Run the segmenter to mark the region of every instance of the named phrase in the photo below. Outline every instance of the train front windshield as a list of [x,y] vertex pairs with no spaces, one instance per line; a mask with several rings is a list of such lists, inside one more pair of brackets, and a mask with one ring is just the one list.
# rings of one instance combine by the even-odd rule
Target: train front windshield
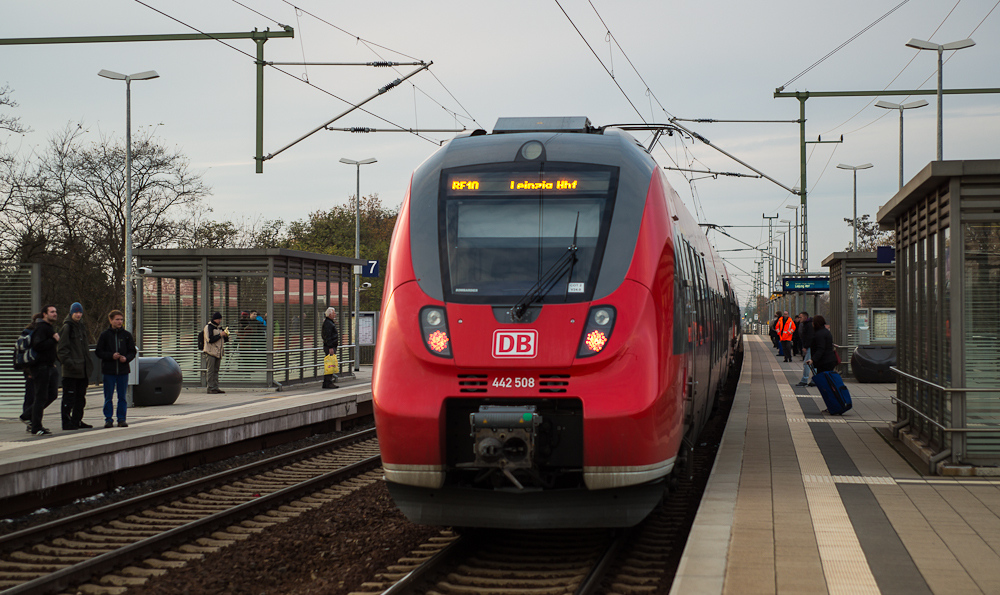
[[446,255],[441,269],[447,301],[467,303],[508,303],[517,301],[542,280],[547,280],[540,303],[580,302],[591,299],[608,234],[617,183],[617,167],[544,163],[524,166],[508,164],[446,170],[442,176],[440,219],[441,254]]

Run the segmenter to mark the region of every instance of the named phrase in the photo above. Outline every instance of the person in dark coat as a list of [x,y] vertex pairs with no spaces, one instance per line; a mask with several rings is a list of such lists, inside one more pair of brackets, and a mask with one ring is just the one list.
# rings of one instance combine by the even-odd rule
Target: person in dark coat
[[802,378],[796,386],[806,386],[810,383],[811,373],[810,366],[804,362],[811,359],[811,346],[815,333],[813,326],[812,321],[807,312],[804,311],[799,314],[799,322],[797,328],[797,335],[799,336],[804,365]]
[[[837,364],[832,335],[830,331],[826,327],[826,322],[824,316],[818,315],[813,318],[814,336],[811,345],[811,358],[807,360],[807,364],[812,365],[816,368],[817,372],[825,372],[834,370]],[[810,387],[814,384],[810,382]]]
[[[336,311],[333,307],[329,307],[326,311],[321,333],[323,342],[324,356],[331,355],[335,355],[339,345],[339,332],[336,325]],[[328,389],[340,388],[335,384],[336,374],[326,374],[321,388]]]
[[32,337],[32,348],[38,356],[30,370],[35,388],[34,400],[32,406],[31,433],[37,435],[45,435],[52,433],[42,425],[43,410],[57,398],[58,384],[58,372],[55,366],[57,358],[57,346],[60,336],[53,326],[57,319],[57,308],[53,305],[47,305],[42,310],[42,317],[36,324]]
[[[24,397],[20,419],[26,426],[27,430],[30,434],[32,425],[32,408],[34,400],[35,388],[30,367],[23,369],[23,375],[25,380],[24,393]],[[36,327],[37,323],[44,316],[40,313],[33,314],[32,321],[22,331],[22,335],[32,333]]]
[[82,421],[86,399],[86,393],[93,366],[89,353],[89,333],[86,325],[83,321],[83,307],[78,301],[71,305],[70,313],[61,329],[57,349],[58,358],[62,365],[63,391],[61,412],[63,430],[88,429],[94,427]]
[[126,394],[131,361],[135,359],[137,352],[135,342],[131,333],[123,328],[124,316],[120,310],[113,310],[108,314],[109,326],[99,337],[94,353],[102,362],[102,368],[104,392],[104,406],[105,428],[113,428],[114,400],[114,393],[116,389],[118,394],[117,411],[118,427],[128,427],[126,419],[128,403]]
[[782,319],[780,313],[778,313],[775,318],[770,324],[769,334],[774,348],[778,348],[780,339],[780,332],[779,327]]

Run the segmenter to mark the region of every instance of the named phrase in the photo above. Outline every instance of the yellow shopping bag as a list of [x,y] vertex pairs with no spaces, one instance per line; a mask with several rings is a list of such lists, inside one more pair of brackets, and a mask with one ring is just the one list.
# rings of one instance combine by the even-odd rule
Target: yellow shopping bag
[[326,355],[324,358],[324,374],[326,375],[339,374],[339,366],[338,359],[336,355]]

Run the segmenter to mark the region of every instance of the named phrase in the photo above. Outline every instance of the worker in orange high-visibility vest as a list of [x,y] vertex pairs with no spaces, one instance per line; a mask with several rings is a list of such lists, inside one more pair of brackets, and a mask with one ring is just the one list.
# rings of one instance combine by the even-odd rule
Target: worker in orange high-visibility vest
[[784,356],[784,362],[791,362],[793,336],[796,329],[795,321],[789,316],[789,312],[785,311],[782,322],[782,326],[780,332],[780,339],[782,344],[782,348]]

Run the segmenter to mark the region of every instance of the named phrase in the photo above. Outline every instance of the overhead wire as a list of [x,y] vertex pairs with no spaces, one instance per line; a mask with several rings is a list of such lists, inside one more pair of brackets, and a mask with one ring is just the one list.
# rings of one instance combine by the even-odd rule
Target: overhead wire
[[[298,76],[281,68],[272,65],[271,68],[340,101],[358,109],[391,126],[404,130],[409,129],[361,107],[357,107],[357,104],[341,97],[308,81],[304,81]],[[197,28],[152,6],[141,0],[133,0],[137,3],[198,33],[216,41],[256,62],[256,57],[249,53],[240,49]],[[434,144],[441,144],[436,140],[425,136],[416,131],[410,131],[411,134]]]
[[876,25],[900,8],[911,0],[902,0],[902,1],[872,23],[867,26],[836,48],[818,60],[810,66],[795,76],[779,88],[783,89],[797,80],[842,49]]
[[[286,4],[318,21],[331,27],[354,39],[359,43],[363,45],[374,55],[384,60],[384,56],[372,48],[377,48],[415,60],[419,59],[403,52],[388,47],[363,38],[350,32],[343,28],[307,10],[300,7],[289,0],[281,0]],[[432,71],[428,71],[442,88],[465,112],[464,116],[447,108],[414,83],[409,83],[431,101],[453,116],[466,118],[478,126],[482,127],[470,113],[439,78]]]
[[[846,125],[857,117],[862,113],[876,101],[877,97],[871,99],[855,113],[844,121],[823,134],[830,134]],[[917,58],[919,52],[915,52],[911,58],[889,82],[884,86],[882,90],[888,89],[906,70]],[[957,0],[955,4],[944,17],[929,37],[932,38],[940,29],[963,0]],[[873,120],[845,134],[850,134],[862,130],[879,121],[891,113],[886,110]],[[929,81],[934,75],[932,72],[917,88],[921,87]],[[954,53],[944,60],[946,64],[954,55]],[[911,96],[906,96],[899,103],[905,102]]]

